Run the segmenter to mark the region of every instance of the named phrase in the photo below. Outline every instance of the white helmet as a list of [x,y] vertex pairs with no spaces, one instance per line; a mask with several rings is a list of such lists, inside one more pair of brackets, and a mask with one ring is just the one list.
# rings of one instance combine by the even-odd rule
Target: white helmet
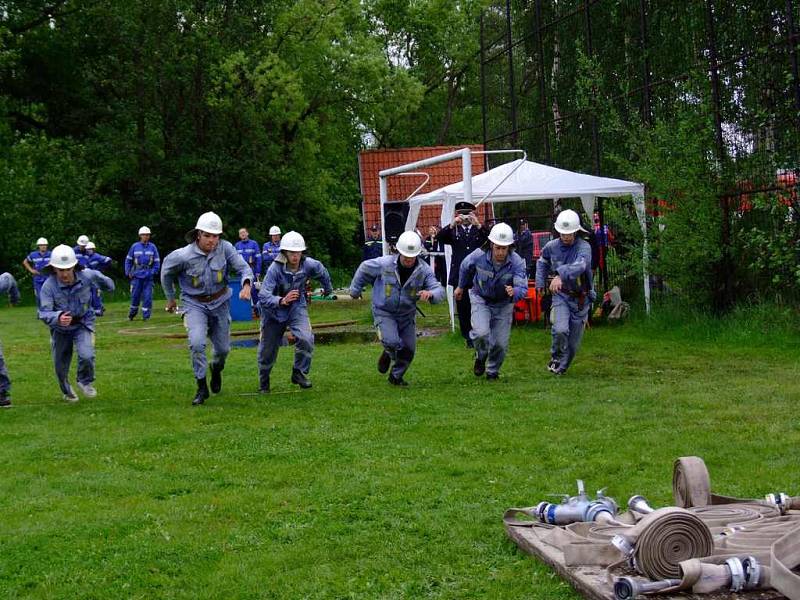
[[511,246],[514,242],[514,235],[511,228],[508,224],[500,222],[494,225],[492,228],[488,237],[489,241],[499,246]]
[[211,234],[218,235],[222,233],[222,222],[220,217],[214,212],[207,212],[199,216],[195,229]]
[[77,245],[81,246],[85,246],[88,244],[89,240],[88,236],[84,235],[80,235],[77,239]]
[[87,250],[92,249],[96,249],[96,245],[92,242],[91,241],[87,243],[86,248]]
[[270,236],[275,235],[281,235],[281,231],[279,227],[274,225],[269,229],[269,234]]
[[422,247],[421,237],[415,231],[406,231],[399,236],[396,245],[398,252],[403,256],[411,258],[418,256],[420,254]]
[[580,220],[578,214],[570,208],[562,211],[557,215],[555,223],[555,228],[558,233],[565,234],[571,234],[580,231],[587,232],[580,224]]
[[42,245],[49,245],[47,239],[43,237],[41,237],[37,239],[36,244],[37,246]]
[[63,244],[55,247],[52,252],[48,266],[60,269],[68,269],[75,266],[78,262],[73,248]]
[[303,236],[297,232],[293,231],[288,231],[282,238],[280,242],[280,250],[293,251],[299,251],[301,252],[306,250],[306,245]]
[[151,230],[146,226],[142,226],[138,231],[138,235],[149,235],[151,234]]

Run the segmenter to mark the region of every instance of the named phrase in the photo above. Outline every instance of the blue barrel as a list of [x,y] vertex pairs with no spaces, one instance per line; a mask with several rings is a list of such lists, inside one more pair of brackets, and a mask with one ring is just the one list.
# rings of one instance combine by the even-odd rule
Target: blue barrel
[[248,321],[252,320],[252,306],[250,301],[244,301],[239,298],[239,294],[241,290],[241,283],[237,280],[235,281],[231,280],[228,284],[232,292],[230,300],[230,313],[233,321]]

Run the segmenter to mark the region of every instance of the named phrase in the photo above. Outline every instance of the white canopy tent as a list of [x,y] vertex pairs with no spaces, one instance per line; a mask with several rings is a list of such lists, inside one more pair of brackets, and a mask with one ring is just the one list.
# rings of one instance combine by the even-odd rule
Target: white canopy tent
[[[644,290],[647,313],[650,309],[650,289],[647,268],[647,237],[645,217],[644,188],[642,184],[623,180],[589,175],[573,172],[520,159],[502,165],[470,178],[466,186],[464,180],[412,198],[408,201],[410,206],[405,230],[414,230],[421,207],[427,205],[442,205],[441,226],[451,223],[456,202],[464,200],[479,204],[485,200],[492,203],[537,200],[541,199],[580,198],[582,206],[588,217],[587,223],[591,223],[597,197],[612,197],[631,196],[645,237],[643,256]],[[451,249],[446,245],[446,265],[449,274],[451,258]],[[447,289],[452,321],[453,310],[452,289]]]

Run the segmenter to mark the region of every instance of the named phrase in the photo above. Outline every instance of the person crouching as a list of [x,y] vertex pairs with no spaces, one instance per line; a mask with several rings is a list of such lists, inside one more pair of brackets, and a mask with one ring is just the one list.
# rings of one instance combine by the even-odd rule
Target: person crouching
[[403,378],[415,355],[416,339],[416,307],[418,300],[438,303],[444,299],[445,291],[426,262],[418,258],[423,244],[419,236],[411,230],[400,235],[396,245],[399,255],[389,255],[363,261],[357,270],[350,286],[350,297],[359,298],[364,287],[369,284],[373,284],[372,305],[374,322],[379,331],[380,339],[384,349],[378,360],[378,371],[383,374],[392,369],[388,378],[390,384],[400,386],[409,385]]
[[279,348],[284,332],[288,328],[296,340],[291,382],[305,389],[313,386],[308,378],[314,350],[314,339],[307,310],[306,281],[316,278],[322,285],[324,295],[332,294],[332,285],[328,271],[321,262],[303,255],[306,245],[302,235],[294,231],[289,231],[280,240],[280,252],[267,269],[259,294],[259,303],[261,314],[261,332],[258,355],[260,393],[269,393],[271,371],[276,361]]
[[57,379],[65,401],[73,403],[79,400],[68,380],[73,350],[73,345],[78,355],[77,378],[77,388],[86,398],[94,398],[98,394],[93,385],[95,378],[95,312],[92,306],[92,286],[107,291],[113,291],[115,287],[113,280],[98,271],[82,268],[73,249],[65,245],[60,245],[53,249],[47,269],[49,275],[40,292],[38,317],[50,327],[52,355]]
[[471,336],[475,350],[474,374],[479,377],[485,373],[487,380],[496,380],[508,350],[514,303],[527,295],[526,263],[511,247],[514,242],[514,235],[510,226],[504,223],[497,223],[491,230],[488,237],[488,249],[478,248],[468,255],[461,264],[459,274],[459,285],[454,291],[454,298],[459,301],[467,289],[471,300]]

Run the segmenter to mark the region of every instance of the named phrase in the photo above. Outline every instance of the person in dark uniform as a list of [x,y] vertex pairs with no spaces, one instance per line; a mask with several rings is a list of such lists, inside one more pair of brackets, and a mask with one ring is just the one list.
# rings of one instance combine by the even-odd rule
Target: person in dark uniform
[[533,237],[526,220],[522,219],[519,224],[519,230],[517,234],[515,242],[517,253],[526,263],[526,272],[529,277],[536,272],[533,260],[533,252],[534,246]]
[[373,224],[370,229],[367,238],[364,243],[363,250],[363,260],[368,260],[382,256],[383,252],[382,240],[380,235],[380,231],[377,225]]
[[[483,245],[488,239],[489,230],[479,222],[475,213],[476,206],[470,202],[462,201],[455,204],[455,216],[451,223],[441,229],[437,237],[440,242],[451,245],[452,251],[450,270],[447,283],[455,289],[459,282],[459,269],[464,258],[472,252]],[[469,294],[463,294],[460,300],[456,300],[456,309],[458,316],[461,335],[466,341],[466,345],[472,349],[473,343],[469,335],[471,328],[471,306]]]

